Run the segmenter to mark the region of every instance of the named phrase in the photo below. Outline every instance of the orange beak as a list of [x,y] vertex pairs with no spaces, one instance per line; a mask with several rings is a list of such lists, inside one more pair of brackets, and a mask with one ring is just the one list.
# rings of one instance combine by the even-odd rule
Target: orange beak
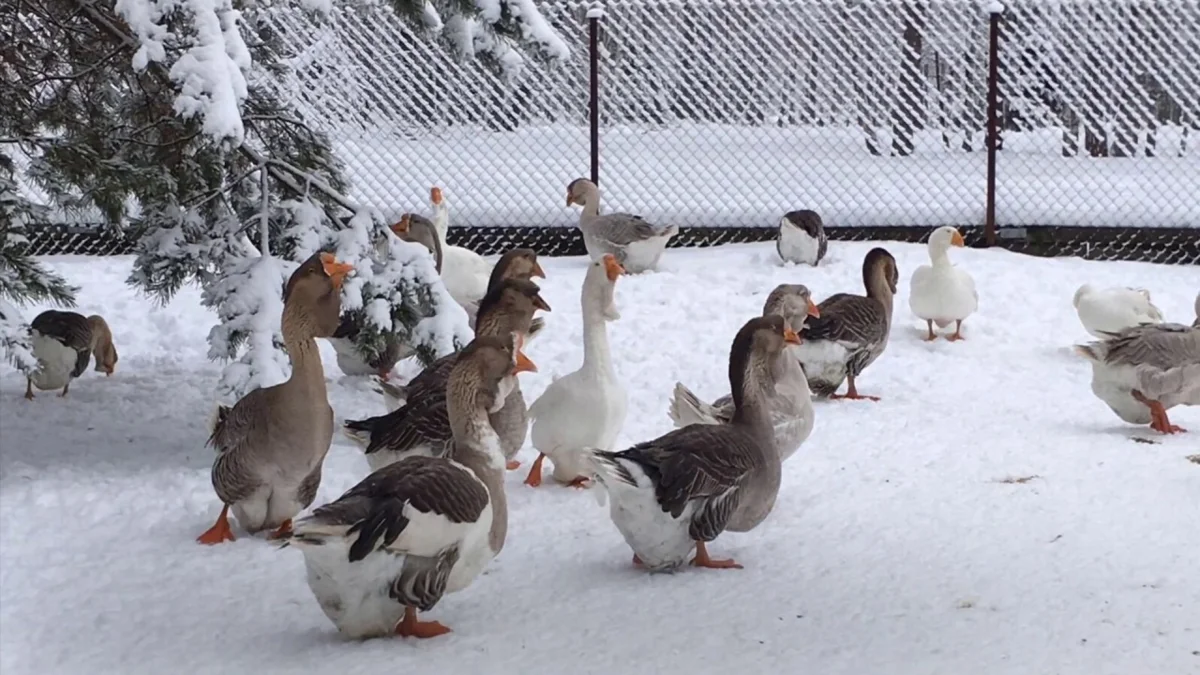
[[605,254],[603,261],[609,281],[615,281],[622,274],[626,272],[625,268],[620,264],[612,254]]
[[963,237],[959,231],[955,230],[952,234],[951,239],[951,245],[959,247],[965,246],[965,242]]
[[542,297],[538,294],[533,297],[533,303],[536,308],[549,312],[552,311],[550,307]]
[[430,191],[430,201],[435,205],[439,205],[443,200],[442,192],[439,187],[433,186]]
[[820,313],[819,309],[815,303],[809,298],[807,302],[807,315],[811,317],[818,318],[820,317]]
[[785,343],[798,345],[802,343],[801,339],[796,332],[789,327],[785,327],[783,334]]
[[516,357],[516,362],[512,371],[513,376],[522,372],[527,372],[536,373],[538,370],[536,365],[525,355],[523,351],[518,350]]
[[398,236],[404,235],[408,233],[410,229],[411,217],[409,214],[404,214],[400,221],[392,225],[390,229]]
[[568,207],[572,206],[574,202],[572,194],[569,192],[567,193],[566,202],[566,206]]
[[533,262],[533,268],[531,274],[532,277],[546,278],[543,268],[540,265],[536,258]]
[[324,270],[331,278],[335,289],[340,289],[345,276],[354,269],[352,265],[340,262],[330,253],[321,253],[320,257]]

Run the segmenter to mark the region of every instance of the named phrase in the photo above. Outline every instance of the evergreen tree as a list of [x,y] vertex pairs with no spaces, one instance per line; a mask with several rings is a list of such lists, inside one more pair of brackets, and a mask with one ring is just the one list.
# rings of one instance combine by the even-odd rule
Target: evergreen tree
[[[164,0],[29,0],[0,8],[0,121],[0,140],[29,161],[25,178],[47,194],[50,208],[122,225],[141,239],[130,282],[166,303],[186,282],[201,284],[204,304],[216,310],[221,322],[209,335],[211,358],[242,359],[225,370],[221,398],[235,398],[254,387],[270,385],[286,377],[288,360],[279,350],[283,283],[298,262],[320,249],[330,250],[357,270],[344,284],[343,307],[366,321],[357,345],[367,357],[381,349],[386,332],[397,331],[417,341],[418,356],[427,361],[455,347],[468,335],[464,316],[439,282],[429,255],[420,246],[396,239],[374,209],[348,200],[342,166],[326,138],[275,93],[278,79],[286,73],[287,47],[256,14],[285,7],[301,12],[293,3],[241,0],[196,0],[187,4]],[[467,26],[476,39],[455,43],[492,54],[498,66],[513,45],[534,43],[551,52],[558,48],[530,0],[393,0],[395,12],[436,32],[444,18]],[[330,8],[330,0],[301,0],[307,11]]]

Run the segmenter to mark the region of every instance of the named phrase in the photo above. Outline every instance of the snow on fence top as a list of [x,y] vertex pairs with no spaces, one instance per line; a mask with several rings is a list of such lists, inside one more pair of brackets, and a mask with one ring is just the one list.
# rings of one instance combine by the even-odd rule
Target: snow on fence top
[[[814,207],[833,225],[924,225],[981,223],[984,209],[989,5],[978,0],[833,2],[765,0],[609,0],[601,21],[601,175],[607,206],[685,225],[770,225],[786,210]],[[294,11],[277,11],[270,20],[296,44],[294,79],[282,85],[314,124],[332,134],[350,169],[357,195],[389,214],[420,208],[431,184],[445,186],[456,225],[568,225],[578,217],[561,203],[566,183],[589,170],[587,2],[554,0],[539,6],[572,51],[569,60],[550,68],[528,61],[519,77],[507,79],[474,62],[459,62],[382,9],[339,11],[323,26]],[[1001,225],[1200,226],[1200,5],[1191,0],[1007,1],[1000,45],[1002,148],[998,162],[998,219]]]

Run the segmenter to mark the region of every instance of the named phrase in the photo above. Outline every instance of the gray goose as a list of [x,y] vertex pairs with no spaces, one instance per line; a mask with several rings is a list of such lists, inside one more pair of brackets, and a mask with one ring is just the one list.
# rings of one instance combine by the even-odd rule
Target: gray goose
[[[361,316],[347,312],[342,318],[337,329],[329,340],[335,351],[339,368],[345,375],[376,375],[386,381],[392,370],[399,361],[412,355],[414,350],[393,333],[386,336],[384,352],[372,359],[365,360],[354,345],[362,326]],[[404,214],[400,221],[390,226],[391,231],[400,239],[420,244],[427,248],[433,257],[439,275],[442,267],[442,250],[432,221],[418,215]]]
[[586,178],[577,178],[568,185],[566,203],[568,207],[576,203],[584,208],[578,221],[586,249],[593,262],[601,262],[605,254],[612,254],[628,273],[634,274],[655,269],[669,240],[679,232],[676,225],[662,226],[651,224],[640,216],[627,213],[615,213],[600,215],[600,191],[596,184]]
[[[409,402],[387,415],[358,420],[347,420],[344,424],[345,434],[363,446],[369,466],[375,470],[413,454],[443,455],[453,440],[446,405],[446,383],[459,354],[451,354],[430,366],[438,370],[440,387],[427,380],[427,387],[409,396]],[[480,306],[480,321],[477,336],[500,336],[515,332],[524,336],[532,322],[532,315],[537,309],[550,310],[533,282],[507,278],[486,295]],[[527,429],[526,406],[518,384],[507,392],[505,404],[491,415],[491,423],[499,435],[506,460],[511,460],[523,443]],[[520,463],[510,462],[509,469],[517,469]]]
[[338,262],[330,253],[321,253],[308,259],[291,275],[284,291],[282,334],[292,367],[290,378],[279,385],[252,390],[230,408],[218,408],[217,422],[208,441],[218,451],[211,472],[212,485],[223,505],[215,524],[197,539],[205,545],[235,540],[227,517],[231,508],[239,524],[250,534],[275,527],[274,538],[289,532],[292,518],[314,500],[320,481],[323,461],[330,446],[333,430],[333,412],[328,402],[324,372],[316,338],[331,336],[339,323],[341,283],[352,266]]
[[[804,343],[793,350],[807,375],[809,387],[816,396],[834,399],[864,399],[878,401],[880,397],[858,394],[855,379],[884,352],[888,343],[898,276],[896,261],[885,249],[877,247],[868,252],[863,262],[862,277],[866,292],[865,296],[841,293],[829,297],[818,305],[820,316],[809,318],[801,334]],[[848,381],[848,392],[842,396],[835,393],[844,381]]]
[[[810,390],[803,370],[789,347],[775,357],[770,373],[773,387],[770,397],[770,412],[776,441],[782,461],[786,461],[810,435],[814,427],[815,419]],[[682,383],[676,382],[669,415],[677,428],[693,424],[730,424],[736,410],[731,395],[724,395],[711,404],[705,403]],[[794,332],[801,333],[808,317],[820,317],[819,309],[813,303],[808,287],[797,284],[781,284],[768,295],[762,311],[763,316],[775,314],[783,317]]]
[[808,264],[816,267],[825,256],[828,245],[828,238],[820,215],[810,209],[787,212],[779,221],[776,242],[777,252],[784,261],[799,264]]
[[375,471],[336,500],[299,519],[283,546],[294,545],[304,554],[309,586],[324,612],[342,633],[357,639],[391,634],[429,639],[451,631],[438,621],[418,621],[418,612],[429,612],[445,594],[462,590],[472,583],[505,544],[508,517],[502,457],[498,437],[487,418],[504,401],[504,391],[520,373],[537,369],[514,345],[515,334],[505,339],[479,336],[461,352],[449,376],[447,405],[454,442],[445,457],[413,456]]
[[773,509],[781,482],[781,459],[774,441],[770,412],[771,363],[790,344],[798,344],[799,338],[780,315],[753,318],[738,331],[731,348],[728,373],[736,411],[729,425],[693,424],[620,452],[594,450],[588,453],[598,481],[611,498],[610,517],[634,552],[634,563],[653,571],[675,571],[696,551],[692,565],[713,568],[741,568],[735,561],[711,559],[705,546],[725,531],[746,532],[763,522]]
[[62,388],[60,397],[65,397],[68,392],[70,381],[83,375],[94,353],[96,360],[95,371],[111,376],[118,360],[118,353],[113,345],[111,332],[105,320],[100,315],[84,316],[72,311],[47,310],[36,316],[30,325],[32,350],[39,362],[39,369],[28,377],[25,398],[30,401],[34,398],[33,387],[43,391]]

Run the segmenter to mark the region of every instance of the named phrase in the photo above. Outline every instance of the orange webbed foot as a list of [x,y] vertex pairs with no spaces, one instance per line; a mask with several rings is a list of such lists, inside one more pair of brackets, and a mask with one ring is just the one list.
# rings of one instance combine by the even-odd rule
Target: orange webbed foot
[[523,484],[533,487],[539,487],[542,482],[542,466],[545,458],[544,454],[539,453],[538,457],[533,464],[530,471]]
[[578,489],[584,489],[590,486],[590,480],[588,477],[578,476],[565,485],[568,487],[572,487]]
[[516,470],[520,468],[521,462],[514,460],[507,460],[506,463],[506,469],[510,471]]
[[415,608],[406,607],[404,618],[396,625],[395,632],[400,637],[412,637],[422,639],[437,637],[452,632],[450,628],[436,621],[417,621]]
[[697,550],[696,555],[692,562],[692,565],[703,568],[716,569],[743,569],[744,567],[732,559],[714,559],[709,556],[704,542],[697,542]]
[[267,538],[271,540],[278,540],[290,536],[292,532],[292,519],[287,519],[273,532]]
[[221,512],[213,526],[197,538],[197,542],[207,545],[213,545],[222,543],[226,541],[235,541],[236,539],[232,532],[228,519],[228,505],[224,505]]

